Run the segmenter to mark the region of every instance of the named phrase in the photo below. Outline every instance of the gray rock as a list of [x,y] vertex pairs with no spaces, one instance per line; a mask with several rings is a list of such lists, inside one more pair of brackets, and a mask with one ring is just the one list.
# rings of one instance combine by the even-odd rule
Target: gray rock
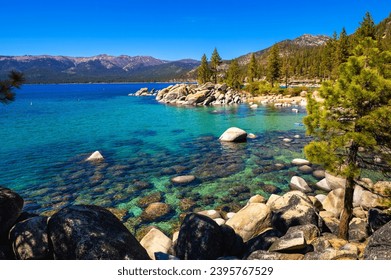
[[150,259],[146,251],[120,221],[110,212],[102,207],[89,205],[74,205],[60,210],[49,219],[48,226],[48,235],[53,248],[54,258],[65,260],[96,260],[100,259],[105,260],[127,260],[131,259],[140,260],[146,260]]
[[223,234],[221,228],[210,218],[206,216],[193,213],[186,215],[186,216],[181,225],[179,235],[176,243],[174,247],[175,255],[182,260],[214,260],[224,255],[224,251]]
[[362,242],[364,242],[368,237],[368,232],[367,223],[365,220],[357,218],[353,218],[349,225],[349,241]]
[[391,222],[389,222],[376,231],[371,237],[364,252],[364,260],[391,260]]
[[53,254],[49,248],[49,245],[47,231],[47,223],[48,217],[38,216],[20,222],[15,225],[11,230],[9,236],[10,241],[12,245],[13,251],[16,258],[22,260],[44,260],[53,259]]
[[290,227],[298,225],[303,225],[312,224],[318,226],[321,220],[319,216],[315,207],[305,194],[298,194],[301,192],[295,191],[288,193],[274,201],[271,206],[272,212],[272,226],[279,231],[284,234],[285,234]]
[[243,130],[239,128],[235,127],[232,127],[228,129],[220,136],[219,141],[230,142],[246,142],[247,140],[247,133]]
[[374,208],[368,211],[368,224],[369,228],[372,233],[376,231],[391,220],[391,208],[387,210],[382,210]]
[[312,191],[310,187],[308,185],[306,181],[302,178],[297,176],[293,176],[291,179],[290,184],[291,189],[296,190],[298,190],[304,193],[307,193]]
[[274,242],[279,239],[282,235],[280,232],[274,229],[268,229],[259,235],[253,238],[246,242],[245,247],[244,259],[245,259],[253,252],[260,250],[267,251]]
[[24,201],[20,195],[9,189],[0,186],[0,241],[6,236],[13,225],[14,225],[22,211]]
[[300,254],[288,254],[276,252],[271,252],[259,250],[252,253],[248,256],[247,260],[300,260],[304,259],[304,255]]

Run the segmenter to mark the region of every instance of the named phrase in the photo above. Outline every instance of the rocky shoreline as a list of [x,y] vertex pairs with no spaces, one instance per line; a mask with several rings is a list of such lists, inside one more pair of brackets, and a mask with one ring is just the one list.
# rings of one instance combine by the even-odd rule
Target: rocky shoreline
[[[125,226],[116,216],[116,211],[93,205],[74,205],[65,207],[47,217],[23,212],[24,199],[10,189],[0,187],[0,259],[155,259],[159,260],[172,259],[238,259],[261,260],[290,260],[391,259],[391,219],[390,196],[391,182],[382,181],[374,183],[369,179],[362,178],[355,187],[353,219],[350,224],[349,241],[337,238],[338,226],[343,204],[344,187],[344,179],[332,175],[319,169],[313,169],[311,163],[304,159],[293,159],[292,164],[312,174],[320,180],[315,186],[325,194],[315,194],[302,177],[293,176],[290,181],[290,191],[282,195],[272,194],[268,199],[258,194],[252,196],[244,207],[235,212],[225,212],[221,210],[210,209],[199,212],[183,212],[179,230],[168,236],[154,226],[137,240],[130,231],[129,225]],[[243,130],[236,128],[230,128],[220,137],[220,141],[235,142],[244,142],[249,135]],[[155,203],[150,203],[147,208],[152,216],[166,210]],[[186,184],[196,179],[194,175],[188,175],[172,179],[179,184]],[[89,161],[103,160],[100,154],[94,153],[94,157],[88,157]]]
[[205,83],[201,85],[193,84],[179,84],[168,87],[159,91],[156,96],[157,101],[167,104],[187,106],[213,106],[230,105],[244,103],[247,99],[247,95],[231,88],[224,84]]

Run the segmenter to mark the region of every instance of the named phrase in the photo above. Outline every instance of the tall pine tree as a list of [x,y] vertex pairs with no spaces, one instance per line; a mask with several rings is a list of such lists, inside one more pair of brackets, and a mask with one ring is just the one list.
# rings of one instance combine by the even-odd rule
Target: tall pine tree
[[222,60],[217,50],[217,48],[215,48],[212,54],[211,59],[210,66],[213,78],[214,83],[217,84],[218,76],[218,67],[221,65],[222,61]]
[[367,36],[355,50],[353,56],[349,57],[348,61],[341,65],[339,78],[335,83],[327,82],[321,87],[321,95],[324,99],[323,103],[317,102],[309,96],[307,109],[309,114],[304,120],[308,134],[313,135],[316,139],[305,147],[305,154],[312,162],[322,164],[328,170],[346,177],[346,181],[343,211],[341,217],[338,234],[340,238],[348,239],[349,223],[352,217],[354,185],[360,174],[361,168],[372,168],[389,172],[391,164],[391,77],[390,73],[382,71],[384,65],[391,65],[391,53],[386,51],[381,52],[376,47],[376,42]]
[[199,67],[198,68],[198,73],[197,71],[198,76],[197,79],[199,84],[202,84],[210,81],[211,73],[206,55],[204,54],[201,59],[201,63]]
[[240,68],[239,67],[238,61],[235,59],[233,60],[232,60],[229,66],[227,73],[227,77],[226,82],[228,85],[229,86],[235,89],[240,89],[242,81]]
[[273,88],[274,86],[274,82],[275,82],[279,79],[280,75],[281,67],[281,61],[279,53],[279,48],[278,44],[276,44],[271,47],[268,57],[267,72],[267,77]]
[[254,53],[252,53],[249,64],[248,63],[247,76],[248,82],[250,83],[254,82],[255,79],[258,78],[258,67],[256,58]]

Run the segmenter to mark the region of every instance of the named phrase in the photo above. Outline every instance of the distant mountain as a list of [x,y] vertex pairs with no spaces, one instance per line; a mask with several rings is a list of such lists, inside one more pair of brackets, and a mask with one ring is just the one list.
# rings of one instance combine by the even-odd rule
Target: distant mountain
[[[315,47],[323,45],[327,43],[327,41],[331,39],[330,37],[323,35],[315,35],[305,34],[292,40],[288,39],[277,43],[280,47],[280,52],[285,52],[285,50],[294,48],[295,49],[302,49]],[[249,63],[252,53],[247,54],[237,58],[240,65],[245,65]],[[272,47],[270,47],[254,52],[256,57],[263,57],[268,51]]]
[[0,79],[5,78],[11,70],[22,71],[25,75],[27,83],[56,83],[79,82],[130,82],[153,81],[166,81],[187,79],[187,73],[199,65],[198,61],[189,59],[176,61],[169,61],[157,59],[149,56],[112,56],[103,54],[98,56],[88,57],[52,56],[48,55],[33,56],[29,55],[23,56],[0,56]]

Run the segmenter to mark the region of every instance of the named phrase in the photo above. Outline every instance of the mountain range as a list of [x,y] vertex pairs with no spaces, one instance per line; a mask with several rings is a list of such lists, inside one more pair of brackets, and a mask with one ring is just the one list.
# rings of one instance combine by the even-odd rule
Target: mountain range
[[[87,57],[53,56],[47,55],[4,56],[0,56],[0,79],[6,78],[9,72],[13,70],[23,72],[26,78],[26,83],[75,83],[98,82],[150,82],[173,81],[187,81],[196,79],[195,70],[201,62],[191,59],[186,59],[175,61],[170,61],[158,59],[150,56],[126,56],[128,55],[114,56],[102,54],[97,56]],[[301,48],[318,46],[326,43],[329,37],[322,35],[311,35],[305,34],[293,40],[285,40],[278,44],[293,45]],[[248,63],[251,54],[246,54],[238,58],[239,63],[243,65]],[[269,48],[254,52],[257,57],[267,52]]]

